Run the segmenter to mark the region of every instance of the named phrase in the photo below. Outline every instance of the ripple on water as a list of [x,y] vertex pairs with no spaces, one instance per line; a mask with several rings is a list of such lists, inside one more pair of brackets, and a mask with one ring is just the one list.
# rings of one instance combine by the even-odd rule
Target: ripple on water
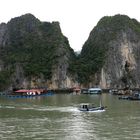
[[[136,139],[136,140],[140,138],[140,132],[139,128],[140,124],[140,117],[139,104],[137,103],[130,104],[129,102],[125,102],[118,100],[112,96],[105,95],[105,98],[102,100],[107,103],[108,109],[104,112],[80,112],[77,108],[80,102],[90,101],[96,103],[97,97],[92,96],[64,96],[58,95],[60,96],[55,96],[48,99],[38,100],[33,101],[33,100],[26,102],[26,100],[20,102],[12,101],[9,103],[5,103],[1,104],[0,109],[0,138],[4,140],[28,139],[31,140],[43,140],[47,139],[52,140],[58,139],[56,140],[123,140]],[[46,104],[46,100],[48,101]]]

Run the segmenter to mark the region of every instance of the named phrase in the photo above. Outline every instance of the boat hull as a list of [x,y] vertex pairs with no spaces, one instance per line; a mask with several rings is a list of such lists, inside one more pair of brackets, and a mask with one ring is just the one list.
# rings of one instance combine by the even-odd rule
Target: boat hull
[[95,111],[93,112],[100,111],[105,111],[105,107],[95,107],[91,108],[79,108],[80,111]]

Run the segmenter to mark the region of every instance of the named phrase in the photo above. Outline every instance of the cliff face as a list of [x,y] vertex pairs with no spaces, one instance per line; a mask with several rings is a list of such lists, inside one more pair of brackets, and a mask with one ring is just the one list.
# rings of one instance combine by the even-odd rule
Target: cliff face
[[84,45],[81,53],[80,60],[84,59],[84,61],[87,60],[87,67],[91,72],[89,76],[90,81],[87,86],[92,86],[99,85],[103,88],[113,88],[117,87],[122,88],[129,86],[133,88],[135,87],[139,87],[140,83],[140,75],[139,77],[140,69],[140,55],[139,57],[140,51],[140,23],[133,19],[130,19],[129,17],[121,15],[115,15],[117,16],[109,17],[105,17],[100,20],[95,28],[92,30],[88,39]]
[[117,15],[110,17],[103,17],[91,32],[88,39],[83,46],[81,54],[77,55],[76,56],[74,52],[70,47],[68,40],[62,33],[58,22],[41,22],[31,14],[27,14],[22,16],[11,19],[7,24],[4,23],[0,24],[0,90],[19,88],[34,88],[47,87],[52,89],[63,88],[68,88],[73,87],[79,85],[82,87],[93,87],[99,85],[103,88],[113,88],[117,87],[122,88],[129,86],[133,88],[140,86],[140,39],[140,23],[135,20],[128,17],[124,15]]
[[66,37],[62,33],[58,22],[51,22],[53,23],[45,22],[41,22],[31,14],[27,14],[20,17],[13,18],[6,24],[4,23],[0,24],[0,90],[6,89],[21,88],[37,88],[41,87],[58,88],[64,88],[73,86],[75,82],[74,78],[70,75],[68,71],[69,63],[75,56],[74,51],[70,48],[69,43]]
[[[103,88],[118,87],[124,87],[128,85],[129,85],[132,87],[139,87],[140,82],[139,78],[140,78],[138,73],[140,72],[139,68],[140,64],[139,59],[138,52],[140,52],[140,41],[137,35],[131,30],[130,30],[126,32],[120,32],[117,36],[116,40],[110,42],[109,44],[110,48],[107,54],[108,54],[106,61],[102,69],[101,70],[101,75],[100,84]],[[134,40],[132,39],[133,37],[134,39]]]

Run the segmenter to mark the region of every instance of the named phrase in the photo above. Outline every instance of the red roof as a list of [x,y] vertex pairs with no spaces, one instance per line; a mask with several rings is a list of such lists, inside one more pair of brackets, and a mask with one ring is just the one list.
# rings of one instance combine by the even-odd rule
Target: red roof
[[15,92],[19,93],[32,92],[43,92],[45,90],[41,89],[32,89],[28,90],[24,89],[19,90],[15,91]]

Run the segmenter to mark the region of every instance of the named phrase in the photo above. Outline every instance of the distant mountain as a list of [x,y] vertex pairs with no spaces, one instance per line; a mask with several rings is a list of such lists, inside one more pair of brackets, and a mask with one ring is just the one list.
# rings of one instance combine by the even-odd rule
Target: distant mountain
[[68,40],[62,33],[58,22],[42,22],[31,14],[27,14],[11,19],[7,24],[3,23],[0,26],[0,89],[4,89],[11,88],[9,89],[18,88],[29,88],[46,86],[52,88],[63,88],[71,85],[72,83],[69,77],[67,70],[69,66],[69,62],[75,57],[75,53],[70,47]]

